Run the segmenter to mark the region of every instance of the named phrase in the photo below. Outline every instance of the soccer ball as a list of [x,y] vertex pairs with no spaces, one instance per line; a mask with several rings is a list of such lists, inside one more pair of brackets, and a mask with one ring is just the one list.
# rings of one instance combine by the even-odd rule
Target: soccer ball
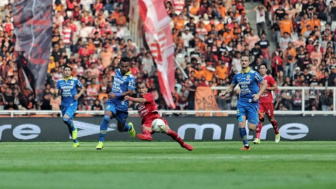
[[165,123],[163,120],[158,118],[159,119],[155,119],[152,123],[152,129],[156,132],[163,132],[165,129],[166,124]]

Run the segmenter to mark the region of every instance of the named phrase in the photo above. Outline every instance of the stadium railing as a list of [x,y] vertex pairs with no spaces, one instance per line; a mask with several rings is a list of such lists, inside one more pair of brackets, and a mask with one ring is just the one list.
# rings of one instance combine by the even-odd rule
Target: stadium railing
[[[319,115],[332,115],[336,116],[336,87],[279,87],[279,90],[274,94],[274,98],[278,98],[282,91],[286,90],[290,92],[294,96],[296,91],[301,92],[298,94],[306,94],[301,96],[301,100],[302,102],[300,110],[276,110],[274,115],[312,115],[310,116]],[[203,116],[222,116],[235,115],[237,111],[231,110],[215,110],[217,111],[209,110],[197,110],[199,111],[191,110],[159,110],[159,114],[162,116],[186,116],[190,115]],[[332,110],[323,111],[319,110],[314,111],[310,110],[306,110],[306,101],[314,95],[316,97],[323,94],[323,92],[327,90],[332,91]],[[0,110],[0,117],[36,117],[40,116],[45,117],[55,117],[60,115],[61,111],[41,110]],[[89,110],[81,111],[76,111],[77,116],[83,117],[98,116],[104,115],[104,111],[93,111]],[[133,110],[128,111],[130,116],[138,116],[137,111]],[[225,90],[227,87],[212,87],[213,90]]]

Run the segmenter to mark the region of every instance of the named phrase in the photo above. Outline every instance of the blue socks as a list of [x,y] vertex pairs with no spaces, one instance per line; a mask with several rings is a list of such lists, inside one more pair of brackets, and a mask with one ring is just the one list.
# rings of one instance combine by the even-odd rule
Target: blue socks
[[249,146],[247,138],[247,134],[245,126],[244,128],[239,128],[239,132],[244,144],[244,146]]
[[107,131],[109,120],[110,122],[110,116],[106,115],[104,115],[103,119],[100,125],[100,131],[99,138],[99,142],[103,142]]
[[[72,131],[76,130],[76,128],[73,123],[71,119],[69,118],[63,117],[63,121],[68,127],[69,132],[72,137]],[[74,141],[73,139],[74,143],[75,143],[79,142],[78,141],[76,138]]]

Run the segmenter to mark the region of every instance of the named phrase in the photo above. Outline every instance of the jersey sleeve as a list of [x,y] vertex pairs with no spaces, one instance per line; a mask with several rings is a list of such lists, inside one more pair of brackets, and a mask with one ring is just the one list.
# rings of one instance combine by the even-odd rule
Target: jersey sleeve
[[255,72],[255,78],[258,83],[262,82],[264,80],[262,76],[257,72]]
[[78,79],[77,81],[77,85],[76,86],[80,88],[84,87],[83,86],[83,85]]
[[273,77],[269,77],[269,81],[268,81],[271,86],[274,86],[276,83]]
[[133,77],[129,77],[128,88],[128,90],[133,90],[134,92],[135,88],[135,78]]
[[238,83],[237,80],[237,75],[239,74],[236,74],[233,78],[231,84],[232,85],[236,85]]
[[154,98],[152,94],[151,93],[148,93],[142,97],[146,99],[146,102],[149,102],[154,101]]
[[59,83],[61,82],[57,81],[56,88],[56,89],[60,89],[60,84]]

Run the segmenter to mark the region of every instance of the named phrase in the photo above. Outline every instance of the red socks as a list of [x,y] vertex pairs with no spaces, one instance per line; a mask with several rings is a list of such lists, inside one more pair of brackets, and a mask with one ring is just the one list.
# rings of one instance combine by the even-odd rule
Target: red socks
[[274,118],[272,121],[270,121],[275,131],[275,134],[279,134],[279,131],[277,122]]
[[259,122],[256,128],[256,138],[260,139],[260,134],[262,127],[262,122]]
[[184,145],[184,140],[183,142],[182,138],[180,138],[176,132],[170,129],[167,133],[167,135],[171,136],[174,140],[178,142],[181,146]]

